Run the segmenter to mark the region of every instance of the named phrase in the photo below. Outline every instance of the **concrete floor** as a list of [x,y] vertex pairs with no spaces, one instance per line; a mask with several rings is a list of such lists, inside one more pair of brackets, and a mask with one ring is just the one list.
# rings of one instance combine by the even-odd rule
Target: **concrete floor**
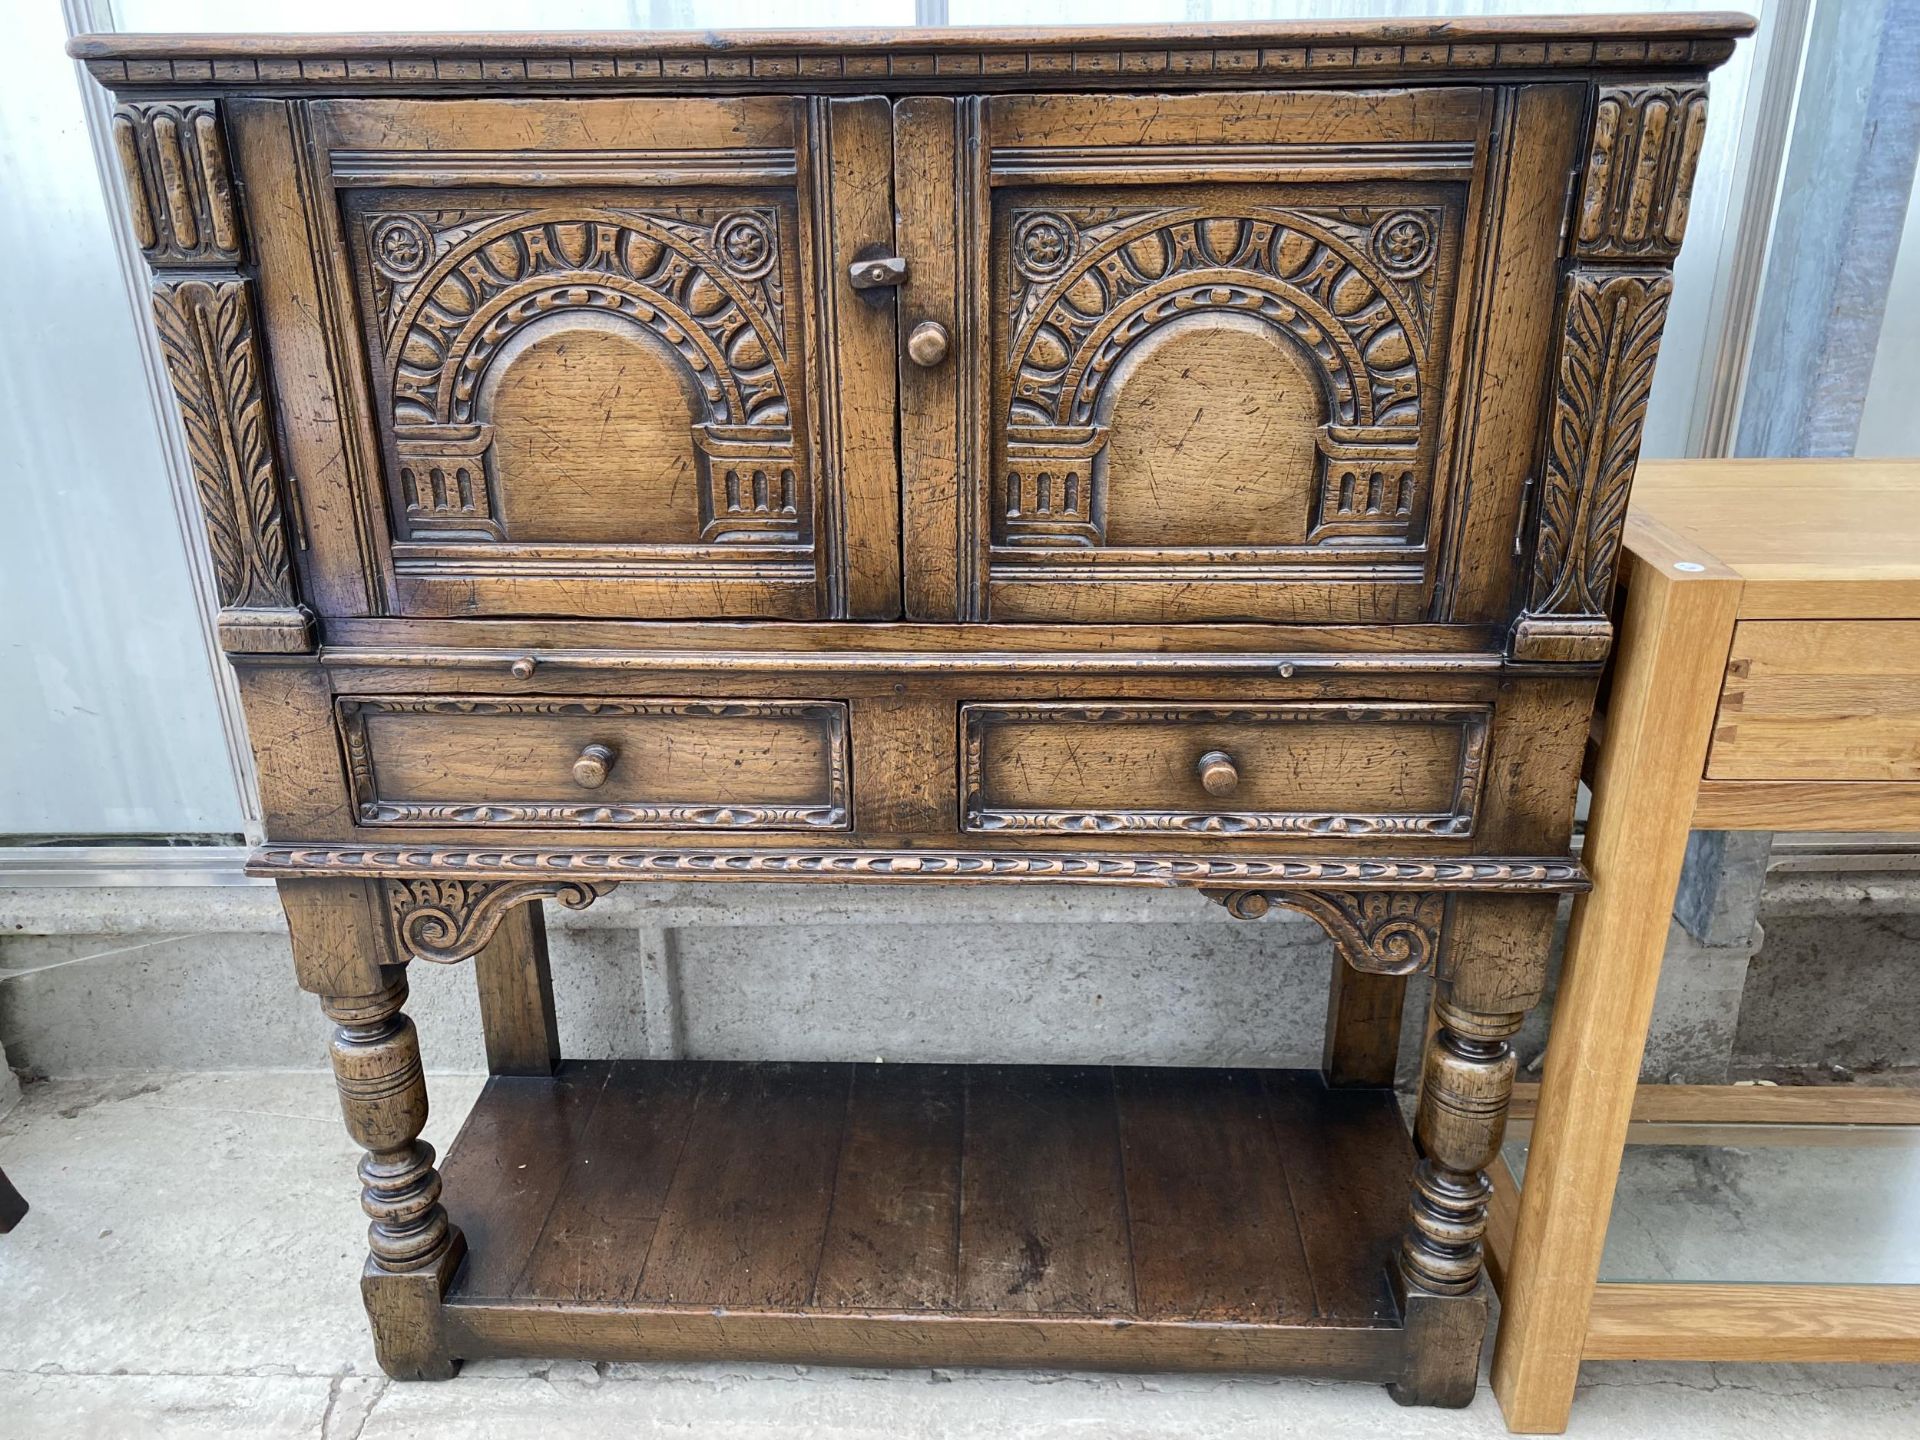
[[[246,1072],[53,1081],[32,1085],[0,1124],[0,1163],[36,1207],[19,1229],[0,1240],[0,1437],[321,1437],[325,1440],[484,1436],[907,1437],[1205,1438],[1209,1440],[1504,1435],[1497,1408],[1485,1391],[1467,1412],[1400,1410],[1377,1387],[1300,1381],[937,1371],[866,1372],[775,1366],[643,1366],[488,1362],[471,1365],[451,1384],[397,1385],[376,1368],[354,1285],[365,1244],[352,1169],[356,1153],[341,1127],[329,1077],[314,1074]],[[1920,1367],[1588,1366],[1571,1435],[1690,1440],[1869,1440],[1920,1435]],[[428,1138],[443,1150],[480,1085],[476,1077],[437,1077]]]

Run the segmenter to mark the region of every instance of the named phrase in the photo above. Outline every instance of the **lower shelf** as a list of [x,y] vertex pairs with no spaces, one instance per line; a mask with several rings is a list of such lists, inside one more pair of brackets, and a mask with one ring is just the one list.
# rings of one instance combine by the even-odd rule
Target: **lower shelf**
[[1393,1379],[1404,1369],[1404,1329],[1387,1275],[1405,1213],[1412,1153],[1390,1091],[1329,1091],[1315,1072],[1122,1068],[568,1061],[552,1079],[491,1079],[444,1165],[446,1205],[467,1236],[468,1256],[444,1299],[444,1342],[453,1356],[522,1355],[608,1359],[722,1358],[880,1365],[1026,1365],[1145,1370],[1250,1370]]

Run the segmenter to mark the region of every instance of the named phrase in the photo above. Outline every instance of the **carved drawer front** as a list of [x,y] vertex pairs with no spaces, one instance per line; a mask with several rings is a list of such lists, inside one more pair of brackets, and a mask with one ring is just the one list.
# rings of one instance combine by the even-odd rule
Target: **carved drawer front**
[[1706,771],[1707,778],[1720,780],[1920,781],[1920,620],[1830,621],[1743,621],[1736,626]]
[[685,699],[606,700],[374,697],[341,699],[336,703],[358,819],[362,825],[801,830],[844,830],[850,823],[846,707],[841,702]]
[[1056,834],[1149,833],[1261,837],[1277,835],[1466,836],[1473,830],[1491,714],[1487,706],[1415,702],[1391,703],[1303,702],[1224,708],[1153,704],[967,704],[960,709],[964,829],[971,831]]
[[[387,567],[392,612],[423,615],[815,616],[897,612],[897,561],[891,544],[850,562],[863,525],[896,534],[897,476],[890,443],[894,407],[891,316],[855,302],[841,263],[861,242],[888,242],[885,103],[770,97],[657,100],[322,101],[309,111],[326,207],[313,223],[343,319],[341,343],[369,376],[370,438],[380,472],[360,499]],[[841,385],[840,365],[864,366],[859,383]],[[860,441],[844,465],[839,451],[849,433]]]
[[[1032,95],[960,103],[934,100],[901,102],[896,119],[907,151],[947,145],[974,175],[948,223],[936,189],[902,188],[904,239],[929,246],[949,227],[962,234],[954,373],[903,367],[905,481],[910,512],[917,492],[951,495],[959,513],[943,534],[909,528],[909,547],[958,546],[954,584],[963,613],[1019,620],[1410,620],[1427,612],[1447,488],[1448,361],[1464,308],[1469,193],[1480,161],[1486,97],[1464,88],[1427,91],[1136,96]],[[956,413],[961,474],[951,479],[952,448],[921,443]]]

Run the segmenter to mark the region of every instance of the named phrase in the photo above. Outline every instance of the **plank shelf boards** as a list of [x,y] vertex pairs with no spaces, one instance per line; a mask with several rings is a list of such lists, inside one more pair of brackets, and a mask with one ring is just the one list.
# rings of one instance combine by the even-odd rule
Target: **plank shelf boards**
[[640,1359],[715,1357],[806,1363],[1024,1365],[1304,1372],[1391,1381],[1405,1368],[1404,1327],[1388,1274],[1402,1224],[1411,1149],[1390,1090],[1329,1090],[1315,1071],[627,1061],[562,1063],[553,1078],[496,1077],[489,1082],[445,1164],[446,1205],[468,1239],[468,1257],[446,1293],[442,1318],[451,1353]]

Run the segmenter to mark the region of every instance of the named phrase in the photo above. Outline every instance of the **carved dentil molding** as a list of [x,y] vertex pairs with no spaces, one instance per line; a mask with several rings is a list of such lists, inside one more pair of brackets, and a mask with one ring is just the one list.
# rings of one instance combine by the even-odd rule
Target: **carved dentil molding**
[[1458,20],[1428,27],[1428,34],[1382,42],[1378,29],[1352,26],[1294,40],[1235,35],[1231,26],[1215,27],[1215,44],[1116,43],[1109,38],[1067,34],[1053,45],[973,43],[959,35],[913,49],[888,46],[810,47],[774,37],[732,38],[710,50],[694,35],[671,47],[561,51],[499,45],[436,51],[411,42],[399,57],[363,45],[350,52],[284,44],[267,56],[196,50],[184,36],[171,54],[125,56],[83,52],[89,72],[108,85],[257,84],[308,90],[359,90],[426,83],[481,91],[504,82],[592,90],[673,87],[714,78],[752,88],[787,90],[796,83],[962,85],[977,89],[1029,78],[1056,83],[1125,76],[1167,83],[1244,83],[1251,76],[1314,76],[1338,80],[1350,74],[1431,76],[1448,72],[1582,70],[1595,65],[1708,66],[1727,58],[1736,33],[1646,38],[1582,34],[1572,25],[1561,35],[1509,36],[1483,32],[1463,39]]
[[538,899],[551,898],[572,909],[583,909],[613,887],[609,884],[567,879],[524,881],[489,881],[443,878],[388,881],[385,885],[388,921],[395,948],[401,958],[453,964],[471,957],[490,941],[502,918],[512,907]]
[[1446,912],[1446,893],[1429,891],[1245,890],[1220,891],[1211,895],[1237,919],[1258,919],[1278,905],[1308,915],[1323,927],[1348,965],[1366,973],[1404,975],[1431,969],[1439,953]]

